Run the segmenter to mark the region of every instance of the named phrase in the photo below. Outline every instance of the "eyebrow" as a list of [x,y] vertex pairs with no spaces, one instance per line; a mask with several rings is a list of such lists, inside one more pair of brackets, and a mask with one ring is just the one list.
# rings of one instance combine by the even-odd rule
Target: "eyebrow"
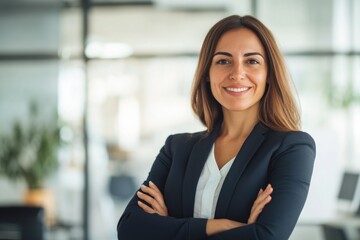
[[227,52],[216,52],[213,56],[213,57],[217,55],[223,55],[227,56],[232,57],[232,54]]
[[[255,55],[259,55],[260,56],[264,59],[265,59],[263,55],[258,52],[248,52],[250,53],[245,53],[244,56],[246,57]],[[229,57],[233,57],[233,55],[231,53],[227,52],[216,52],[213,56],[213,57],[217,55],[224,55]]]

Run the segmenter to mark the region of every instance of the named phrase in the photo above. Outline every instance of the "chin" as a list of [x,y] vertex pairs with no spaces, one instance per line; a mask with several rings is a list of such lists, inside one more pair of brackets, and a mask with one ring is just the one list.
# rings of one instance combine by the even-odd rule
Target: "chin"
[[260,106],[256,104],[250,105],[252,104],[246,104],[248,105],[241,104],[243,105],[239,105],[224,107],[224,109],[225,109],[232,112],[239,112],[250,111],[258,108]]

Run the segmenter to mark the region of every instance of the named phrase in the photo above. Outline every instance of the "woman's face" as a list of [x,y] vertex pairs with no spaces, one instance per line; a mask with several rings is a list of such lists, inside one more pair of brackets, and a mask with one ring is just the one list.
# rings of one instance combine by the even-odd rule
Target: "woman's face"
[[223,111],[242,111],[257,110],[259,106],[259,102],[265,91],[267,76],[267,65],[265,51],[258,37],[250,30],[244,28],[231,30],[222,35],[217,44],[216,48],[209,71],[211,91],[216,100],[222,105]]

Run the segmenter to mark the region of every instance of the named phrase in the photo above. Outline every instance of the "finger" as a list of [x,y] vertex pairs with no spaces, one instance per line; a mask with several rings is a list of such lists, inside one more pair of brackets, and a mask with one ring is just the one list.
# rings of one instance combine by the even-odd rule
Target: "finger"
[[267,193],[272,192],[273,189],[271,184],[268,184],[264,191],[263,192],[263,193]]
[[140,187],[143,192],[147,193],[153,197],[154,197],[159,194],[157,193],[159,192],[157,192],[153,189],[149,187],[148,187],[145,185],[141,185],[141,187]]
[[273,191],[273,189],[271,185],[269,184],[262,194],[270,195]]
[[264,208],[271,200],[272,199],[271,196],[269,196],[261,202],[255,206],[253,206],[251,214],[256,214],[254,215],[258,214],[257,215],[261,213]]
[[273,189],[270,184],[269,184],[265,190],[264,191],[260,191],[263,189],[260,189],[258,196],[254,203],[254,205],[259,204],[257,203],[261,202],[273,192]]
[[159,204],[157,202],[154,198],[146,194],[139,191],[138,190],[137,195],[141,200],[142,200],[150,205],[151,205],[151,207],[155,210],[156,210]]
[[272,199],[272,197],[271,196],[267,196],[264,200],[260,202],[256,205],[254,205],[253,210],[256,211],[262,210]]
[[161,192],[155,184],[151,181],[149,181],[149,187],[155,190],[156,192],[161,193]]
[[263,209],[271,200],[272,199],[270,195],[268,196],[264,199],[261,201],[259,201],[253,204],[251,211],[251,214],[256,211],[260,209]]
[[260,190],[258,196],[254,202],[253,206],[252,207],[251,211],[252,213],[255,208],[256,207],[264,201],[273,191],[273,189],[270,184],[269,184],[265,190],[263,192],[261,188]]
[[[162,193],[158,187],[151,181],[149,181],[149,185],[148,190],[150,190],[150,189],[156,192],[153,196],[159,204],[159,206],[158,213],[163,216],[168,216],[168,212],[167,207],[165,203],[164,197]],[[146,185],[145,188],[147,188]]]
[[264,208],[266,204],[267,204],[271,201],[271,197],[270,195],[273,191],[273,189],[271,185],[269,183],[265,189],[266,190],[260,189],[257,197],[252,207],[251,206],[250,216],[248,220],[248,223],[252,223],[255,222]]
[[162,193],[160,191],[158,192],[152,188],[148,187],[144,185],[142,185],[141,188],[142,191],[149,194],[152,197],[161,205],[165,205],[164,199]]
[[155,212],[162,216],[168,216],[168,212],[164,199],[163,195],[161,192],[153,182],[149,181],[149,187],[143,184],[140,189],[148,196],[144,196],[140,194],[142,192],[138,193],[139,197],[142,197],[142,200],[146,201],[147,203],[151,205]]
[[162,205],[159,204],[155,199],[150,196],[139,191],[138,190],[137,195],[141,200],[142,200],[149,204],[154,211],[160,215],[165,216],[167,215],[167,210],[166,206]]
[[156,211],[152,208],[148,206],[140,201],[137,202],[139,207],[141,208],[146,212],[152,214],[156,213]]
[[269,196],[257,205],[252,207],[251,213],[249,218],[248,221],[249,225],[251,223],[254,223],[257,219],[264,208],[266,204],[268,204],[271,200],[272,199],[271,196]]

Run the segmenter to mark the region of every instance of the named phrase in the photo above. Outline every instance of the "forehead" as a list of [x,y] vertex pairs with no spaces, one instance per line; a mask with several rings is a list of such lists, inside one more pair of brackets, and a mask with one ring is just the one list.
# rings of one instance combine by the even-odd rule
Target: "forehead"
[[225,32],[220,38],[216,46],[216,51],[230,51],[228,52],[237,51],[255,51],[260,53],[265,54],[265,51],[263,46],[260,40],[254,32],[247,28],[238,28],[240,29],[235,29]]

